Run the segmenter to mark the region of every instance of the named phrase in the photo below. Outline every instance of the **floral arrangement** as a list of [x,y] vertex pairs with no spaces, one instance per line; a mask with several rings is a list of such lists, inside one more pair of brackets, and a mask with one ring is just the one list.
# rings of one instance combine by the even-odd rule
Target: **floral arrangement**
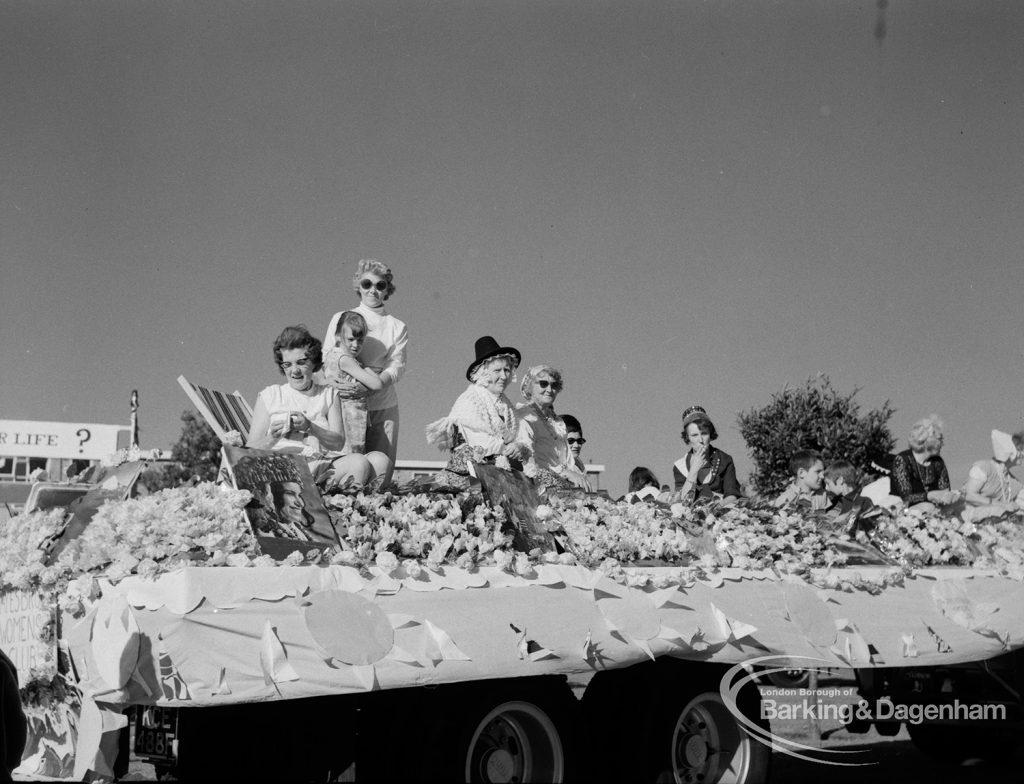
[[[720,551],[727,555],[730,565],[736,568],[773,568],[790,573],[805,572],[812,567],[831,567],[845,564],[847,557],[836,549],[828,529],[816,518],[767,507],[734,507],[726,509],[705,509],[703,523],[711,532]],[[699,510],[690,514],[701,514]]]
[[54,584],[60,575],[58,568],[46,566],[46,544],[56,538],[66,525],[67,511],[61,507],[55,509],[18,515],[0,523],[0,589],[7,587],[24,590],[39,587],[45,588]]
[[326,504],[342,541],[342,549],[330,559],[335,563],[374,563],[389,571],[398,567],[400,559],[414,575],[421,563],[435,568],[446,562],[468,569],[484,564],[493,565],[515,556],[511,549],[513,535],[507,528],[505,512],[484,502],[480,495],[464,493],[457,496],[426,493],[403,495],[386,492],[382,494],[335,494],[327,497]]
[[970,522],[963,522],[959,517],[944,517],[911,509],[902,511],[896,515],[881,517],[870,537],[872,542],[884,553],[898,562],[912,567],[942,565],[971,566],[982,553],[976,544],[980,539],[977,526]]
[[67,510],[59,509],[14,516],[0,525],[0,587],[61,593],[65,597],[74,577],[103,571],[108,579],[116,581],[131,573],[151,576],[175,568],[197,556],[210,557],[228,553],[255,553],[255,543],[241,510],[251,498],[249,493],[204,483],[196,486],[164,490],[146,497],[103,504],[80,536],[72,542],[53,563],[48,563],[47,542],[58,538],[66,523]]
[[485,564],[527,575],[538,562],[574,563],[611,572],[624,565],[663,565],[710,571],[722,566],[796,573],[832,588],[881,587],[917,567],[942,565],[994,567],[1024,579],[1024,536],[1019,525],[1006,521],[980,525],[913,511],[878,518],[867,542],[898,565],[891,578],[859,580],[831,570],[847,563],[847,553],[819,516],[789,512],[750,502],[728,507],[711,502],[670,510],[659,504],[613,502],[594,495],[556,496],[537,509],[537,517],[557,538],[563,552],[515,552],[512,531],[503,511],[487,503],[479,493],[446,494],[421,492],[336,493],[324,499],[340,537],[341,547],[295,553],[282,562],[260,554],[242,513],[250,493],[207,483],[158,492],[142,498],[104,504],[80,537],[71,543],[54,563],[47,563],[45,543],[58,537],[66,522],[66,511],[59,509],[16,516],[0,524],[0,586],[58,593],[63,607],[74,612],[87,605],[97,591],[93,577],[101,575],[115,582],[130,574],[153,576],[199,559],[208,565],[261,566],[325,563],[380,567],[390,572],[401,567],[409,574],[450,563],[471,570]]
[[196,486],[169,489],[144,497],[103,505],[80,537],[71,543],[59,561],[78,572],[94,571],[104,567],[108,580],[117,581],[131,573],[150,576],[175,568],[197,556],[213,556],[219,553],[255,552],[255,541],[241,511],[252,498],[249,492],[203,483]]
[[642,503],[613,502],[599,497],[589,496],[584,498],[554,497],[549,506],[545,505],[538,510],[538,517],[550,527],[560,526],[566,534],[568,548],[582,566],[598,569],[608,558],[622,564],[646,561],[655,561],[674,564],[689,564],[695,555],[694,536],[672,519],[659,507]]

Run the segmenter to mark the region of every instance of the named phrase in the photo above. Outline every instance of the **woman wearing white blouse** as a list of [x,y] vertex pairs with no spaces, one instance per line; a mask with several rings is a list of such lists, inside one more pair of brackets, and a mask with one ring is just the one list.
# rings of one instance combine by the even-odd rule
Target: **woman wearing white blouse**
[[584,473],[577,469],[574,455],[567,441],[567,427],[562,418],[555,413],[554,402],[562,388],[561,372],[547,365],[538,365],[528,369],[521,384],[521,392],[526,402],[517,407],[517,415],[525,426],[522,431],[524,442],[531,452],[531,456],[524,466],[524,472],[536,481],[542,492],[551,489],[568,489],[577,488],[589,490],[589,485]]
[[[394,387],[405,372],[408,331],[404,323],[388,313],[384,304],[394,293],[393,273],[387,265],[372,259],[359,261],[353,281],[353,288],[360,297],[360,303],[354,310],[364,316],[368,329],[359,358],[362,364],[376,372],[384,385],[379,391],[371,391],[357,382],[327,375],[326,381],[344,398],[366,397],[367,425],[365,451],[379,451],[388,456],[393,467],[397,454],[399,423],[398,398]],[[345,311],[340,311],[331,318],[324,342],[325,349],[334,345],[337,321]],[[384,481],[385,486],[391,480],[390,470]]]

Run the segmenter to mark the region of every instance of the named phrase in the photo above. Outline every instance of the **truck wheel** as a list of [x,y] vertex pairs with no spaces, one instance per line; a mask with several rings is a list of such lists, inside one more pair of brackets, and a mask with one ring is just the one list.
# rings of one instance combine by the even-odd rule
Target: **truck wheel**
[[556,690],[524,690],[512,687],[488,690],[478,697],[465,693],[456,708],[458,714],[452,715],[446,736],[452,730],[449,740],[438,738],[435,769],[440,780],[466,782],[562,782],[566,780],[572,753],[570,736],[575,699],[563,682]]
[[[659,778],[682,784],[696,783],[751,784],[767,781],[772,749],[750,736],[726,706],[719,692],[710,690],[696,693],[666,708],[662,717],[655,758],[662,772]],[[743,698],[743,714],[768,730],[757,709],[759,697],[752,695]]]
[[934,759],[958,764],[966,760],[975,758],[996,761],[1008,759],[1013,753],[1015,744],[1020,741],[1010,733],[990,727],[973,727],[960,724],[907,724],[908,731],[915,746],[926,755]]

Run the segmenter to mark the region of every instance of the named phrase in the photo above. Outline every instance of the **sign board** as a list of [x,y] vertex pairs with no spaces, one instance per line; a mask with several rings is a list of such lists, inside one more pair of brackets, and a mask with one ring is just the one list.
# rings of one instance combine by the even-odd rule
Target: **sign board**
[[0,594],[0,648],[5,652],[17,669],[20,689],[31,679],[31,670],[35,667],[42,667],[46,661],[55,661],[56,653],[55,634],[50,636],[52,641],[46,644],[39,637],[44,625],[52,619],[53,610],[39,594],[30,591],[12,590]]
[[95,424],[71,422],[55,422],[8,420],[0,420],[0,455],[95,460],[106,458],[118,450],[118,434],[122,432],[129,433],[129,428],[115,425]]

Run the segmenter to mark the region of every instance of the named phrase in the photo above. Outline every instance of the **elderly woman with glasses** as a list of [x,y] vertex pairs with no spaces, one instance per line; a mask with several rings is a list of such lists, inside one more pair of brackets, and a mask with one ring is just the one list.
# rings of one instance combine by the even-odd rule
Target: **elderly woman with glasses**
[[[346,376],[340,377],[328,373],[326,380],[343,399],[366,398],[367,420],[365,452],[379,451],[388,457],[393,467],[397,454],[399,419],[398,399],[394,387],[405,372],[408,335],[406,324],[388,313],[385,304],[396,290],[391,269],[377,260],[365,259],[359,261],[353,281],[353,288],[360,298],[360,303],[354,310],[365,318],[368,330],[358,359],[362,365],[378,374],[383,387],[379,390],[373,391]],[[336,312],[329,323],[324,343],[325,352],[335,345],[338,322],[345,310]],[[390,469],[384,479],[384,484],[390,483],[391,473]]]
[[456,400],[448,416],[427,425],[426,432],[427,441],[450,454],[447,466],[435,479],[435,486],[462,490],[470,485],[469,462],[490,463],[503,468],[520,468],[531,452],[524,442],[524,427],[505,393],[521,360],[520,352],[515,348],[503,347],[490,335],[477,340],[475,344],[476,357],[465,372],[470,385]]
[[524,466],[524,472],[536,481],[542,493],[550,489],[590,489],[585,474],[577,470],[575,458],[568,442],[568,428],[563,419],[555,413],[554,402],[563,387],[561,372],[548,365],[538,365],[528,369],[519,388],[526,402],[517,406],[517,415],[523,424],[523,437],[532,454]]

